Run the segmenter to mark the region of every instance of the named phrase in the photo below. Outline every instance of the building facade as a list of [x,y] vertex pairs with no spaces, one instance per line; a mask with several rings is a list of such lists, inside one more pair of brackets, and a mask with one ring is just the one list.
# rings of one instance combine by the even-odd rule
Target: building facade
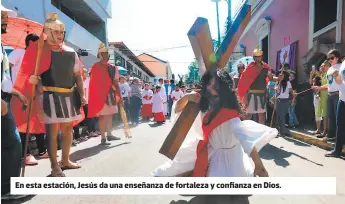
[[273,69],[280,69],[281,64],[284,60],[284,54],[287,52],[288,56],[284,63],[290,63],[290,67],[296,71],[299,83],[305,83],[308,79],[312,64],[318,67],[326,58],[326,53],[331,49],[340,49],[343,55],[345,54],[345,15],[343,14],[345,10],[345,5],[344,0],[282,0],[247,0],[252,7],[252,17],[240,40],[238,45],[244,46],[246,51],[246,55],[251,55],[256,46],[260,46],[264,52],[264,61],[268,62]]
[[134,53],[122,42],[109,42],[110,57],[109,62],[118,66],[120,66],[126,69],[130,74],[143,80],[146,82],[153,82],[155,77],[155,76],[148,67],[136,57]]
[[112,17],[111,4],[111,0],[2,0],[2,4],[8,8],[17,11],[19,17],[25,18],[34,21],[44,24],[48,12],[58,12],[58,18],[65,24],[66,32],[65,40],[67,45],[71,46],[77,51],[80,49],[88,50],[89,54],[90,55],[81,57],[86,68],[90,68],[92,64],[98,61],[96,57],[99,44],[103,43],[107,44],[107,19]]
[[160,78],[164,79],[172,79],[172,70],[170,65],[168,61],[165,61],[158,58],[149,54],[145,53],[141,54],[142,55],[137,56],[139,60],[143,62],[151,71],[155,75],[154,82],[156,84]]
[[[273,69],[280,70],[282,63],[288,63],[291,69],[297,73],[298,86],[297,91],[302,91],[310,88],[308,81],[312,65],[316,65],[317,69],[326,58],[327,52],[332,49],[339,49],[342,55],[345,55],[345,17],[344,13],[345,9],[345,5],[344,0],[248,0],[252,10],[252,16],[250,21],[243,33],[237,45],[245,47],[247,57],[251,55],[256,46],[260,46],[264,53],[263,58]],[[296,114],[300,124],[307,125],[314,125],[315,121],[313,117],[314,113],[313,100],[313,94],[311,90],[302,94],[297,97]]]

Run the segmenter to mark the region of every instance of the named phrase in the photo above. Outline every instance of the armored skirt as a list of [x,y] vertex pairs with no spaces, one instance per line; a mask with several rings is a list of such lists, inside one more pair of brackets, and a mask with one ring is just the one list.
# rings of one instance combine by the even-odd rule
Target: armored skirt
[[266,82],[265,80],[268,74],[268,70],[266,69],[262,69],[250,88],[247,95],[248,102],[248,106],[247,113],[252,114],[261,113],[265,113],[266,111],[267,94],[266,87]]
[[102,109],[98,114],[98,116],[103,115],[112,115],[117,113],[118,111],[118,107],[115,100],[115,88],[112,86],[107,96],[106,101]]
[[63,51],[52,51],[51,56],[51,64],[49,69],[41,74],[41,85],[38,97],[41,108],[41,116],[43,123],[47,124],[72,122],[83,119],[80,110],[81,102],[74,74],[80,72],[80,63],[77,55],[74,50],[66,46],[63,46]]

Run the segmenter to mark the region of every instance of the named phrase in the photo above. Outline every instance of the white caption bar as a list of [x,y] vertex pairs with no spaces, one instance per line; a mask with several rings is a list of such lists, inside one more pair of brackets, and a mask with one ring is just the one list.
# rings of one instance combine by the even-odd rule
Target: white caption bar
[[176,195],[180,194],[185,195],[208,195],[212,194],[221,195],[228,195],[232,194],[237,195],[330,195],[336,195],[336,177],[269,177],[265,178],[253,177],[247,177],[243,178],[239,177],[209,177],[203,178],[199,177],[195,178],[189,177],[66,177],[62,178],[42,177],[20,177],[11,179],[11,194],[18,194],[56,195]]

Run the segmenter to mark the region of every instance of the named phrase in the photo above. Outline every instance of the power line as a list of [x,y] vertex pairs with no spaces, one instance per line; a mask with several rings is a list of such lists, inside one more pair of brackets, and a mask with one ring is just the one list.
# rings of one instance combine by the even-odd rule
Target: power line
[[150,49],[146,50],[132,49],[118,49],[122,52],[127,52],[125,51],[134,52],[140,52],[147,53],[160,52],[168,50],[177,49],[185,48],[190,47],[192,46],[190,45],[181,45],[183,46],[170,47],[162,48]]

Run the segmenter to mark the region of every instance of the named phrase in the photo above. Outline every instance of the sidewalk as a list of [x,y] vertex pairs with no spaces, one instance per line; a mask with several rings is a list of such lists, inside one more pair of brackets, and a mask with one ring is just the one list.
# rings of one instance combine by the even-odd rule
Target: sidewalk
[[[291,135],[294,138],[300,141],[304,142],[308,144],[313,145],[326,150],[332,150],[334,147],[335,143],[333,142],[329,142],[323,141],[323,140],[311,135],[307,130],[299,129],[290,129]],[[342,152],[345,153],[345,147],[344,145]]]

